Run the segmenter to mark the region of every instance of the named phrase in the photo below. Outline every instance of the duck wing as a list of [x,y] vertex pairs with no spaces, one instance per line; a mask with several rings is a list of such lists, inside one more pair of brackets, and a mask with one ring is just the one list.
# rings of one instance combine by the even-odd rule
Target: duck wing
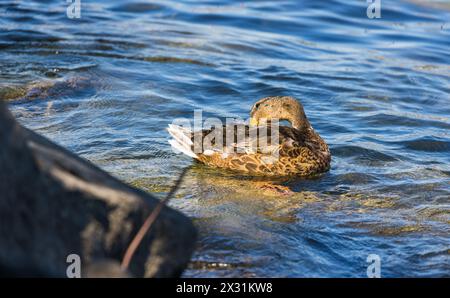
[[[303,135],[297,130],[291,127],[283,126],[279,126],[278,135],[274,132],[270,126],[254,127],[250,127],[244,124],[233,124],[231,125],[223,125],[218,131],[214,128],[196,132],[191,135],[192,146],[197,149],[201,148],[200,152],[195,151],[199,153],[207,153],[211,150],[216,152],[229,153],[254,154],[256,153],[269,154],[275,150],[279,150],[281,146],[301,146],[305,144]],[[221,142],[216,141],[221,139]]]

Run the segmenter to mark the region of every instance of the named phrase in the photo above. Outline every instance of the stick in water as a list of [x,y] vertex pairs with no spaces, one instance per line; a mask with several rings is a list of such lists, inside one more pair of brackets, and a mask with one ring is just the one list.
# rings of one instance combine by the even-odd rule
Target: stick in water
[[155,208],[146,219],[136,235],[128,247],[123,258],[121,265],[121,269],[124,270],[128,269],[129,265],[134,254],[136,250],[141,242],[143,238],[150,229],[165,205],[168,202],[178,189],[185,175],[189,169],[189,167],[184,169],[178,178],[175,184],[171,189],[164,199],[159,201],[159,202]]

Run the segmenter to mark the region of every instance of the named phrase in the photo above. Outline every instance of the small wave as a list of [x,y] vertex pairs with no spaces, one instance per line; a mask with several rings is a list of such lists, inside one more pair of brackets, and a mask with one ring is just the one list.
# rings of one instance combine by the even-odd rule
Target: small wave
[[164,6],[156,4],[151,3],[139,2],[131,2],[133,3],[128,3],[122,4],[115,6],[110,9],[112,11],[119,12],[140,13],[146,13],[155,11],[159,11],[164,9]]
[[414,139],[416,140],[406,141],[402,142],[404,148],[417,151],[436,152],[450,152],[450,141],[448,140],[441,139],[430,137],[422,137],[424,138]]
[[374,161],[378,161],[393,162],[398,160],[397,158],[387,154],[374,150],[358,146],[350,145],[345,145],[341,146],[336,146],[331,149],[333,155],[344,157],[349,157],[363,160]]
[[168,63],[182,63],[199,65],[204,66],[215,66],[214,64],[201,61],[188,58],[169,57],[167,56],[152,56],[154,57],[149,57],[137,58],[137,60],[141,60],[149,62]]
[[33,41],[42,42],[57,42],[63,40],[63,38],[37,31],[27,30],[7,30],[9,31],[4,31],[0,33],[0,39],[3,41],[24,42],[25,41],[29,42]]

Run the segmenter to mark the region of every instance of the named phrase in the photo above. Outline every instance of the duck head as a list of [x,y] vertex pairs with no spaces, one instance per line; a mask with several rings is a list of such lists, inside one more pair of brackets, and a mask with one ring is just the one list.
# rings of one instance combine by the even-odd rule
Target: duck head
[[287,96],[276,96],[272,97],[266,97],[256,102],[253,106],[250,113],[250,126],[258,126],[263,120],[277,119],[280,121],[284,120],[289,121],[293,128],[300,130],[304,130],[310,126],[301,103],[293,97]]

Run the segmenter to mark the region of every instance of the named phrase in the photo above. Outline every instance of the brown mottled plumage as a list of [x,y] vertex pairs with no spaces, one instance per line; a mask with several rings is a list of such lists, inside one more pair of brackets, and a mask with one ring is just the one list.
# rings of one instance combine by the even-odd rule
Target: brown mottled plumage
[[[327,171],[330,167],[331,156],[327,145],[321,137],[314,131],[306,117],[303,107],[296,99],[287,96],[265,97],[255,103],[250,113],[250,126],[242,124],[234,124],[234,126],[223,126],[218,136],[223,138],[223,148],[215,148],[215,137],[211,142],[213,146],[205,149],[204,139],[215,132],[215,128],[192,133],[177,126],[170,125],[168,130],[175,139],[170,143],[176,148],[201,162],[210,166],[233,170],[254,175],[281,176],[295,175],[300,176],[310,176]],[[288,120],[293,127],[283,126],[274,126],[279,128],[279,137],[277,144],[272,144],[270,124],[266,126],[262,123],[271,124],[270,119]],[[267,129],[268,144],[262,144],[258,136],[264,133],[262,129]],[[245,131],[245,140],[238,140],[238,129]],[[226,146],[227,134],[232,146]]]

